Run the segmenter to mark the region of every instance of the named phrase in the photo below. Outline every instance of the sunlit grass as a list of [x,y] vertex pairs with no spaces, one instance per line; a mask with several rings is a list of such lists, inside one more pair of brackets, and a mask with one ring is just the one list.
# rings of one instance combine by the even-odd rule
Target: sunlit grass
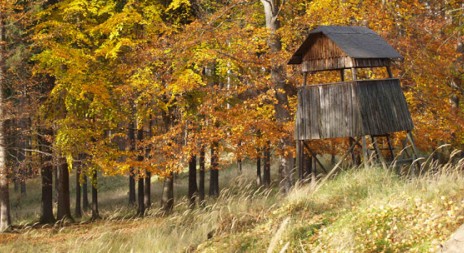
[[440,166],[431,162],[421,176],[398,176],[393,170],[384,170],[376,167],[368,168],[355,168],[341,172],[334,178],[317,187],[308,184],[297,186],[287,197],[280,194],[276,188],[257,188],[254,178],[254,168],[249,164],[240,176],[235,169],[230,169],[221,173],[222,188],[220,198],[208,200],[205,207],[192,209],[188,208],[185,196],[187,190],[185,175],[178,176],[176,186],[176,207],[171,215],[163,216],[156,207],[161,188],[160,183],[154,183],[154,206],[145,218],[133,218],[134,207],[127,207],[126,177],[120,177],[120,186],[101,193],[109,204],[102,204],[103,220],[97,222],[63,227],[56,225],[40,229],[26,228],[1,240],[0,252],[204,252],[279,252],[283,249],[293,252],[426,252],[437,249],[464,221],[464,188],[463,161]]

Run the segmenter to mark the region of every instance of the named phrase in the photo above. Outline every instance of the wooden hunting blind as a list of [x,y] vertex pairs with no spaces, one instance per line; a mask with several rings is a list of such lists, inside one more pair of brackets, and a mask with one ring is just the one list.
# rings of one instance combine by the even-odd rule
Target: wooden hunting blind
[[[300,64],[304,77],[304,83],[298,92],[298,105],[296,119],[295,139],[298,143],[297,148],[300,158],[299,167],[303,166],[302,158],[304,153],[305,141],[321,139],[348,137],[352,143],[351,153],[356,146],[363,148],[364,161],[366,161],[369,153],[366,143],[365,136],[371,136],[374,150],[381,161],[381,152],[378,148],[376,138],[383,137],[388,139],[388,149],[393,157],[393,150],[389,137],[392,132],[407,131],[408,139],[414,147],[410,132],[414,127],[409,110],[398,79],[393,77],[390,67],[393,61],[404,59],[398,52],[376,33],[365,27],[339,26],[320,26],[310,32],[307,38],[294,54],[288,64]],[[307,74],[321,71],[339,71],[341,82],[306,85]],[[361,68],[375,68],[377,67],[387,68],[388,77],[383,79],[358,80],[357,70]],[[345,72],[347,68],[351,70],[352,77],[350,81],[345,81]],[[315,156],[313,151],[308,150],[311,156]]]

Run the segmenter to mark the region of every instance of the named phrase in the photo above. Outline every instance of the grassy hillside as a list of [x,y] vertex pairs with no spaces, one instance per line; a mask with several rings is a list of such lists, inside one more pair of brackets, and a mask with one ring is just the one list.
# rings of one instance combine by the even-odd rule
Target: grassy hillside
[[[224,172],[222,180],[229,185],[217,200],[210,200],[206,207],[193,210],[187,208],[185,198],[178,202],[172,215],[164,217],[153,209],[145,219],[129,219],[132,209],[123,208],[125,201],[125,178],[120,178],[121,184],[115,195],[102,192],[105,219],[98,222],[64,226],[56,225],[38,229],[27,227],[0,237],[0,252],[163,252],[281,252],[283,248],[290,252],[405,252],[426,252],[436,249],[464,222],[464,177],[461,170],[463,163],[451,166],[435,167],[433,172],[414,178],[399,177],[395,173],[376,168],[354,169],[340,173],[336,178],[327,182],[316,191],[309,185],[300,186],[287,196],[283,196],[274,189],[257,189],[254,184],[251,168],[246,175],[237,176],[237,171]],[[177,185],[179,194],[183,191],[181,186],[185,187],[184,178],[179,178]],[[121,203],[111,209],[108,198]]]

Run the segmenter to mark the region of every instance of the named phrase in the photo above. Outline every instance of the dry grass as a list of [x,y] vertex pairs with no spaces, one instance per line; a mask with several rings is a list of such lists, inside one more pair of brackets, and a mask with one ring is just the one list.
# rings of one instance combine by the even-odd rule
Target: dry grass
[[[166,217],[161,216],[156,209],[151,210],[147,218],[141,219],[123,218],[132,212],[126,208],[112,209],[105,214],[105,219],[97,222],[61,227],[57,225],[40,229],[26,228],[13,233],[0,236],[0,252],[267,252],[405,252],[426,252],[437,249],[464,220],[464,189],[463,160],[453,164],[439,165],[429,162],[427,173],[417,177],[402,177],[393,172],[375,168],[346,170],[316,190],[308,185],[296,187],[290,195],[284,197],[274,189],[256,188],[253,178],[254,171],[250,169],[240,176],[234,171],[222,173],[222,182],[228,182],[229,186],[223,189],[219,198],[210,200],[204,208],[189,209],[185,198],[178,200],[174,213]],[[182,182],[183,178],[179,178],[177,194],[185,194]]]

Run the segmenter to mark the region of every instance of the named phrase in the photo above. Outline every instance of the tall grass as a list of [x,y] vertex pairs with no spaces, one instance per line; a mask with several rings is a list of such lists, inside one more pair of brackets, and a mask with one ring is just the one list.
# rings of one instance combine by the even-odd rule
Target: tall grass
[[[157,209],[152,209],[144,219],[124,218],[127,211],[115,209],[100,222],[65,227],[55,226],[42,229],[25,229],[9,243],[0,246],[0,252],[220,252],[335,252],[426,252],[437,249],[464,220],[464,188],[463,161],[441,165],[429,162],[427,171],[416,177],[399,176],[392,170],[385,170],[375,167],[367,168],[356,168],[344,171],[319,187],[312,185],[300,185],[285,197],[274,188],[257,188],[254,181],[254,170],[246,170],[238,177],[236,170],[222,173],[221,182],[227,183],[219,198],[209,200],[206,206],[192,210],[188,208],[185,197],[177,200],[174,213],[163,217]],[[184,195],[185,190],[180,176],[177,194]]]

